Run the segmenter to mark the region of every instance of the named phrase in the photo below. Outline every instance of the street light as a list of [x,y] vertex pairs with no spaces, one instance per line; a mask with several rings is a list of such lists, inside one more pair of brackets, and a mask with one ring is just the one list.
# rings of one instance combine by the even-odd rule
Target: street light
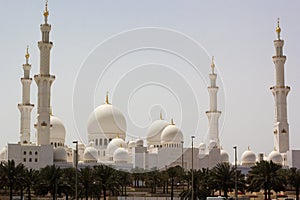
[[77,187],[78,183],[78,142],[77,140],[72,142],[75,144],[76,144],[75,157],[75,200],[78,200],[78,191]]
[[183,169],[184,160],[183,155],[183,145],[184,141],[181,141],[181,145],[182,151],[181,161],[182,169]]
[[238,193],[237,189],[238,191],[237,186],[237,146],[232,147],[234,148],[234,153],[235,157],[234,155],[235,159],[235,199],[237,200],[238,194]]
[[193,141],[195,137],[196,136],[191,136],[192,142],[192,192],[191,196],[192,198],[190,199],[194,200],[194,173],[193,169],[194,169],[193,165],[193,161],[194,157],[193,159],[194,154],[193,156],[193,150],[194,146],[193,145]]

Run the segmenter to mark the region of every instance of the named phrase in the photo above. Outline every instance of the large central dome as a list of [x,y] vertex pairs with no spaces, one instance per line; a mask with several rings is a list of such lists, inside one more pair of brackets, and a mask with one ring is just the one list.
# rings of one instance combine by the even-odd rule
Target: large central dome
[[125,118],[121,111],[110,104],[107,99],[106,103],[96,108],[90,115],[88,121],[87,127],[89,136],[94,135],[104,135],[106,138],[111,139],[117,137],[119,137],[125,140],[126,133],[126,129],[127,127]]

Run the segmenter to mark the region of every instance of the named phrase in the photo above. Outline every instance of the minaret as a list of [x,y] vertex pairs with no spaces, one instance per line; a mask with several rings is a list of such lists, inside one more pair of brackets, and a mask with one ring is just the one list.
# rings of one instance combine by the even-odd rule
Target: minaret
[[212,65],[211,63],[212,72],[213,73],[209,74],[210,82],[210,87],[209,85],[208,90],[210,97],[210,110],[206,112],[209,122],[209,141],[213,141],[217,142],[217,146],[220,147],[219,138],[219,133],[218,120],[221,114],[221,111],[218,111],[217,108],[217,97],[218,87],[216,86],[216,82],[217,74],[215,74],[214,70],[215,66],[214,61],[214,57],[212,57]]
[[40,25],[40,29],[42,33],[42,41],[38,41],[38,46],[40,50],[40,73],[34,76],[36,83],[38,87],[38,101],[37,118],[37,122],[36,126],[37,130],[37,145],[48,145],[50,142],[50,110],[51,86],[56,77],[50,74],[50,51],[53,45],[53,44],[49,39],[49,33],[51,29],[51,25],[48,22],[49,11],[48,10],[48,3],[46,2],[44,17],[45,23]]
[[30,55],[28,52],[28,46],[25,54],[26,62],[27,63],[23,64],[24,76],[21,80],[22,84],[22,104],[17,104],[21,114],[20,121],[20,144],[30,144],[30,132],[31,116],[31,112],[34,106],[34,105],[30,103],[30,87],[32,80],[32,78],[30,78],[30,73],[31,65],[28,63]]
[[277,34],[277,38],[274,42],[275,50],[275,54],[272,58],[275,65],[275,77],[276,85],[270,88],[273,94],[275,102],[275,113],[274,132],[273,130],[274,136],[274,148],[281,153],[286,153],[289,149],[289,125],[287,119],[287,102],[286,98],[290,90],[290,86],[285,86],[284,75],[284,65],[287,57],[283,55],[283,49],[284,41],[280,37],[281,29],[279,25],[279,18],[278,20],[276,30]]

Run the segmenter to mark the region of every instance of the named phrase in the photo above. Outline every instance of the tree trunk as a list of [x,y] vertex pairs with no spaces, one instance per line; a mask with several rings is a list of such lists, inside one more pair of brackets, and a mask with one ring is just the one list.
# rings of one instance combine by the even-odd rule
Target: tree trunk
[[171,181],[171,200],[173,200],[173,199],[174,193],[173,195],[174,189],[174,178],[172,178]]
[[31,200],[31,188],[32,187],[28,186],[28,200]]
[[265,200],[267,200],[267,189],[265,187],[264,192]]
[[23,200],[23,188],[21,186],[20,193],[20,199]]
[[271,191],[272,190],[268,189],[268,199],[270,200],[271,198]]
[[103,199],[106,200],[106,188],[104,186],[103,191]]
[[299,187],[297,187],[295,188],[296,192],[296,200],[299,200]]
[[13,200],[12,195],[13,197],[13,192],[12,185],[10,185],[10,200]]

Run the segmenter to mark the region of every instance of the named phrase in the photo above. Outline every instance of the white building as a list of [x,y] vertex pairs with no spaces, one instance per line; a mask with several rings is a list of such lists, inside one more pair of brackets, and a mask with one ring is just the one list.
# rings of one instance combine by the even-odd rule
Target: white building
[[[219,137],[219,126],[218,121],[221,114],[217,106],[217,96],[218,88],[214,60],[212,60],[211,67],[212,71],[209,75],[210,83],[208,90],[210,98],[210,108],[206,113],[209,125],[209,144],[201,143],[197,148],[184,148],[184,134],[171,118],[170,122],[164,120],[162,115],[148,127],[146,141],[139,139],[130,141],[126,136],[127,127],[126,119],[121,111],[110,103],[107,93],[105,103],[92,110],[87,123],[87,135],[89,143],[86,147],[83,143],[78,143],[78,155],[79,167],[106,164],[122,170],[142,169],[146,170],[157,169],[165,169],[166,167],[179,165],[187,169],[213,168],[217,163],[224,162],[229,163],[229,155],[221,146],[221,141]],[[22,163],[27,167],[37,169],[54,164],[61,167],[73,167],[74,151],[66,145],[66,131],[62,120],[52,114],[51,99],[51,86],[56,77],[50,74],[50,51],[53,45],[50,39],[51,26],[48,22],[49,11],[46,4],[44,15],[44,22],[40,27],[42,34],[42,40],[37,43],[40,50],[40,71],[34,78],[38,88],[37,103],[37,121],[35,125],[37,140],[36,144],[30,141],[31,112],[34,106],[30,101],[30,87],[32,80],[30,76],[30,69],[28,47],[25,56],[27,62],[23,65],[24,75],[21,79],[22,85],[22,103],[18,104],[20,112],[20,141],[14,144],[9,144],[0,151],[0,160],[14,160],[18,163]],[[287,106],[286,97],[290,89],[284,82],[284,63],[286,58],[283,54],[283,42],[280,38],[280,28],[278,23],[276,31],[279,37],[274,42],[276,53],[273,57],[276,71],[276,85],[271,88],[275,101],[274,149],[267,158],[264,153],[257,155],[249,148],[243,153],[239,167],[245,172],[259,160],[271,160],[277,164],[300,167],[300,151],[289,150],[289,128],[287,120]]]

